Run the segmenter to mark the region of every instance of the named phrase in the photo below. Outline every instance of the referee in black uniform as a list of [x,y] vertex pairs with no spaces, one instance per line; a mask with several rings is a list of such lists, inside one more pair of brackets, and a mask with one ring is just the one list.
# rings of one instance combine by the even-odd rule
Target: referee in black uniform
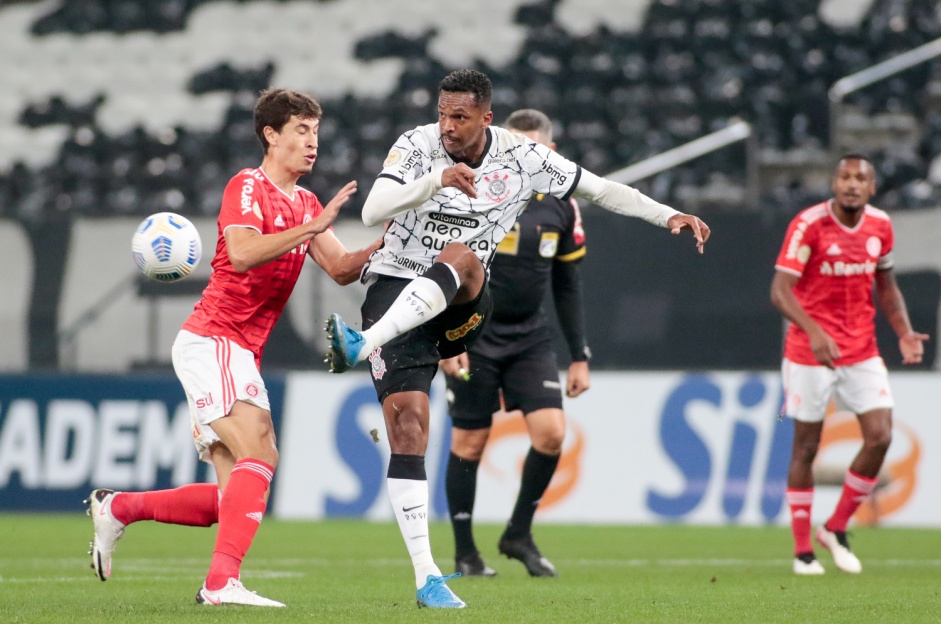
[[[550,287],[557,313],[572,358],[566,381],[566,395],[574,398],[589,388],[588,349],[585,339],[585,326],[577,262],[587,253],[578,205],[546,195],[536,195],[498,247],[491,266],[490,283],[494,310],[483,331],[467,353],[440,362],[446,376],[452,428],[452,442],[446,478],[446,490],[456,546],[456,570],[467,576],[496,576],[496,572],[484,563],[473,538],[472,519],[479,463],[489,436],[494,412],[522,410],[532,444],[524,463],[519,494],[511,517],[497,547],[502,554],[521,561],[531,576],[556,577],[556,569],[534,544],[531,530],[534,513],[558,465],[565,432],[561,388],[549,321],[542,304]],[[554,149],[551,120],[540,111],[525,108],[511,114],[504,126]]]

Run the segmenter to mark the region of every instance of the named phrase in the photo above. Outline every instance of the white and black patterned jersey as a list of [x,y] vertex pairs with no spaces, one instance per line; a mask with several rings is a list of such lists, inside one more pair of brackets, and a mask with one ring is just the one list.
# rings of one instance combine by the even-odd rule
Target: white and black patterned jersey
[[[371,255],[363,279],[374,273],[412,279],[424,273],[449,242],[463,243],[472,249],[487,268],[497,247],[534,194],[543,193],[567,200],[575,189],[582,168],[549,148],[516,133],[490,125],[486,130],[487,140],[481,165],[475,169],[477,199],[471,198],[456,188],[444,187],[418,207],[395,217],[385,234],[383,246]],[[444,149],[438,124],[429,124],[404,133],[396,142],[385,161],[380,177],[387,177],[404,184],[457,164]]]

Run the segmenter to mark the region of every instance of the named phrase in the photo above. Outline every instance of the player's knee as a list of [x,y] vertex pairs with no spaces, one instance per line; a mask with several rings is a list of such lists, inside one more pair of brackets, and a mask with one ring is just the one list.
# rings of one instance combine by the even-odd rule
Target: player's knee
[[560,455],[564,440],[564,429],[559,431],[555,430],[545,432],[540,437],[532,439],[532,444],[535,449],[541,453],[548,455]]
[[472,278],[479,273],[482,274],[484,269],[482,263],[470,247],[462,243],[453,242],[448,244],[437,258],[436,263],[441,262],[449,264],[458,274],[462,283]]
[[804,440],[795,440],[793,447],[792,458],[792,462],[802,464],[808,465],[812,464],[817,454],[819,446],[819,440],[815,439],[808,439]]
[[455,428],[452,429],[451,452],[461,458],[470,461],[480,461],[487,443],[490,429],[482,429],[466,430]]
[[887,453],[888,449],[891,444],[892,438],[891,428],[886,427],[870,433],[865,436],[863,444],[869,451],[883,455]]

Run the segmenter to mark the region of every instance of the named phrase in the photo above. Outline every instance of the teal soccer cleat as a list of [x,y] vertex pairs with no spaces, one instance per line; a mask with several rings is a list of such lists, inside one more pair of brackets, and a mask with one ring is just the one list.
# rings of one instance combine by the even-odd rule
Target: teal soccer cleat
[[446,576],[442,576],[428,575],[425,585],[421,588],[417,590],[417,603],[419,607],[460,609],[466,607],[466,603],[456,596],[450,588],[445,583],[449,580],[460,576],[460,572]]
[[330,372],[339,374],[351,369],[359,362],[359,355],[366,342],[361,333],[354,330],[347,325],[339,314],[333,313],[327,321],[325,329],[330,347],[327,353],[325,362],[329,364]]

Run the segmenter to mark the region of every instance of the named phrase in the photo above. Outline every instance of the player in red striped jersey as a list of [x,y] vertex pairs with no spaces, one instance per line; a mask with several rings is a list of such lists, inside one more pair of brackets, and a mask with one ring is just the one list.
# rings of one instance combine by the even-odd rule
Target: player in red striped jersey
[[265,152],[260,167],[241,170],[226,187],[218,220],[218,236],[209,284],[173,344],[172,362],[189,400],[195,442],[201,459],[213,463],[219,484],[195,484],[164,491],[132,493],[95,489],[88,501],[95,526],[92,566],[103,581],[110,577],[113,546],[130,523],[142,520],[197,526],[220,524],[208,575],[195,600],[206,605],[235,604],[276,607],[284,605],[246,590],[239,580],[241,563],[264,516],[271,479],[279,458],[266,388],[259,372],[264,346],[296,283],[306,258],[310,257],[336,281],[345,285],[357,279],[367,258],[380,244],[349,253],[329,227],[357,187],[355,182],[347,183],[324,208],[313,193],[296,185],[300,177],[310,173],[317,157],[321,106],[309,95],[282,89],[263,91],[254,109],[255,130]]
[[886,368],[877,349],[874,318],[873,283],[879,304],[898,337],[904,364],[918,364],[923,358],[923,343],[930,337],[912,330],[906,306],[892,270],[894,238],[889,215],[867,203],[876,190],[874,165],[864,156],[849,153],[839,161],[832,184],[834,198],[800,212],[791,222],[776,263],[770,300],[791,323],[786,336],[782,369],[785,392],[784,413],[794,419],[794,435],[787,494],[795,545],[794,574],[808,575],[823,574],[825,569],[815,557],[811,537],[811,508],[814,486],[812,467],[819,446],[824,416],[831,397],[841,406],[857,414],[864,443],[849,467],[839,502],[833,514],[816,532],[817,541],[832,553],[836,567],[848,573],[860,573],[861,565],[845,538],[848,521],[863,500],[872,492],[891,440],[893,402]]

